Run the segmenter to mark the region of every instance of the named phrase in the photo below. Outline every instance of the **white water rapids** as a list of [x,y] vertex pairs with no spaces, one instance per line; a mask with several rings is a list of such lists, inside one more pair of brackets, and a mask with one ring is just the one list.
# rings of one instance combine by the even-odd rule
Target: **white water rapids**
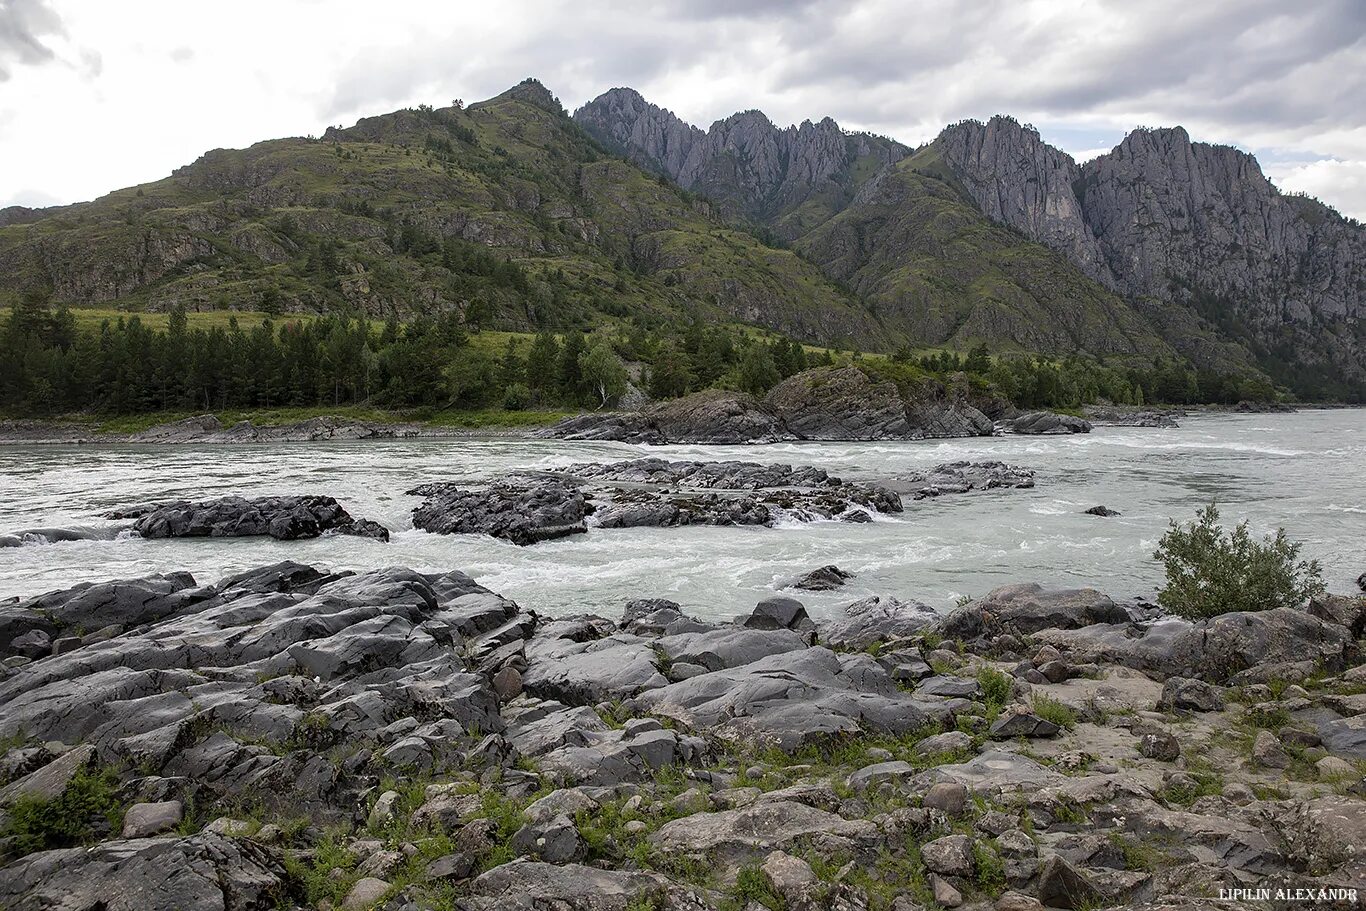
[[[745,611],[786,578],[829,562],[856,574],[838,593],[800,594],[814,614],[824,613],[871,593],[918,599],[942,608],[1011,581],[1096,586],[1116,597],[1153,594],[1162,577],[1152,552],[1170,517],[1189,519],[1199,506],[1217,497],[1227,523],[1247,517],[1259,535],[1281,525],[1323,564],[1330,590],[1351,591],[1366,562],[1366,410],[1326,410],[1284,414],[1185,417],[1179,429],[1099,428],[1089,435],[1054,437],[1011,436],[910,443],[847,443],[658,447],[511,439],[467,439],[254,446],[0,446],[0,534],[38,526],[109,526],[100,513],[128,503],[228,495],[319,494],[337,497],[353,516],[376,519],[394,530],[391,544],[344,536],[289,542],[260,539],[141,540],[133,537],[0,548],[0,598],[31,595],[84,582],[187,569],[202,583],[256,565],[287,559],[339,568],[406,565],[425,570],[460,569],[523,606],[550,615],[589,611],[615,618],[632,597],[668,597],[699,617],[726,618]],[[412,529],[410,511],[420,500],[402,492],[423,480],[483,480],[513,469],[642,457],[733,459],[817,465],[848,479],[875,481],[948,461],[997,459],[1036,470],[1035,489],[986,491],[906,503],[906,512],[867,524],[823,522],[765,528],[591,529],[590,533],[524,548],[482,536],[437,536]],[[1081,514],[1099,503],[1123,513],[1109,519]]]

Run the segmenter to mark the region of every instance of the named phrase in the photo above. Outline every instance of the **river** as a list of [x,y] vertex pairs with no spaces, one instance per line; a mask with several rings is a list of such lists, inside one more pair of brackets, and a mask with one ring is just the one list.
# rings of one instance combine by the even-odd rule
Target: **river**
[[[1366,409],[1266,415],[1208,415],[1184,418],[1179,429],[1097,428],[1092,434],[1061,437],[1010,436],[909,443],[806,443],[745,447],[689,446],[656,447],[516,439],[466,439],[255,446],[0,446],[0,533],[30,526],[111,526],[99,514],[132,501],[313,492],[337,497],[354,516],[377,519],[395,531],[390,544],[343,536],[291,542],[256,539],[141,540],[134,537],[0,548],[0,597],[27,596],[84,582],[187,569],[202,583],[242,569],[287,558],[341,569],[404,564],[424,570],[460,569],[523,606],[551,616],[590,611],[617,618],[624,602],[635,597],[670,597],[701,618],[726,618],[746,611],[788,577],[831,562],[856,575],[839,593],[801,595],[813,614],[825,614],[869,593],[919,599],[942,609],[1011,581],[1094,586],[1118,597],[1154,594],[1162,575],[1151,554],[1170,518],[1189,519],[1200,505],[1217,498],[1226,521],[1247,518],[1260,535],[1282,524],[1322,565],[1330,590],[1351,591],[1366,565]],[[510,469],[629,458],[646,454],[689,459],[731,458],[816,465],[850,479],[876,480],[947,461],[997,459],[1036,470],[1034,489],[988,491],[907,503],[905,512],[866,524],[824,522],[774,527],[603,530],[524,548],[480,536],[437,536],[412,529],[409,513],[419,500],[402,492],[422,480],[485,479]],[[1083,515],[1082,510],[1101,503],[1123,513],[1115,519]]]

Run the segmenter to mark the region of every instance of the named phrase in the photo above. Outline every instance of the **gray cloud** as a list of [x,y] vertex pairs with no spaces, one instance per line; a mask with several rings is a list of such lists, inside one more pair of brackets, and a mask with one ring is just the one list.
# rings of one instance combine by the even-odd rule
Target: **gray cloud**
[[0,81],[8,81],[15,65],[38,65],[55,59],[55,52],[44,42],[44,38],[64,34],[61,17],[49,7],[46,0],[0,0]]
[[[503,0],[496,4],[391,5],[381,13],[347,12],[317,0],[279,0],[277,25],[260,40],[271,47],[242,79],[228,34],[205,28],[193,12],[153,28],[171,77],[147,60],[130,60],[140,46],[77,3],[59,17],[49,0],[0,0],[0,81],[19,67],[59,59],[92,81],[97,73],[100,110],[132,108],[169,78],[208,98],[231,88],[238,107],[225,131],[223,116],[186,117],[171,144],[129,151],[126,164],[83,175],[113,188],[144,178],[147,159],[168,170],[202,146],[308,132],[421,102],[442,105],[459,96],[470,102],[497,94],[529,75],[539,78],[572,110],[613,86],[628,86],[700,127],[747,109],[760,109],[779,125],[831,116],[846,128],[872,130],[915,146],[956,120],[1011,113],[1072,153],[1091,152],[1137,125],[1184,125],[1195,139],[1235,144],[1281,164],[1276,179],[1320,195],[1350,214],[1366,216],[1366,114],[1366,1],[1320,0],[1290,8],[1281,0],[914,0]],[[22,134],[4,124],[7,113],[18,113],[27,134],[75,120],[46,118],[51,98],[0,101],[0,133]],[[26,172],[9,177],[20,187],[47,184],[60,197],[69,175],[34,154]],[[1287,170],[1283,163],[1329,160],[1341,165]],[[104,59],[76,51],[97,44]]]

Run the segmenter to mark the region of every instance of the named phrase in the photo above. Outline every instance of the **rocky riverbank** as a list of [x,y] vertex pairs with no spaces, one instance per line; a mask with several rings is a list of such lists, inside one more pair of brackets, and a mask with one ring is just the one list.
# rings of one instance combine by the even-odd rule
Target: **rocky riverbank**
[[1001,588],[946,615],[889,596],[853,603],[834,618],[810,617],[796,599],[772,597],[732,623],[702,622],[666,599],[629,600],[606,616],[539,617],[456,572],[423,573],[397,568],[353,574],[283,562],[202,585],[185,573],[83,586],[0,607],[0,906],[16,911],[56,908],[143,911],[307,909],[657,911],[1114,908],[1212,911],[1242,907],[1217,898],[1220,888],[1360,889],[1364,881],[1366,712],[1360,648],[1366,600],[1326,596],[1303,610],[1280,609],[1192,623],[1088,589]]
[[639,411],[588,414],[567,418],[540,435],[575,440],[603,440],[654,444],[679,443],[738,444],[800,440],[831,441],[918,440],[931,438],[989,436],[993,431],[992,420],[970,402],[963,389],[925,388],[909,394],[890,381],[876,379],[857,366],[813,368],[784,380],[761,399],[744,393],[712,390],[658,403]]
[[413,423],[381,423],[334,416],[322,416],[280,424],[258,425],[246,419],[226,426],[213,414],[205,414],[155,426],[136,432],[105,432],[87,424],[37,420],[0,420],[0,444],[94,444],[98,443],[167,444],[258,444],[303,442],[405,439],[429,436],[454,436],[460,432]]

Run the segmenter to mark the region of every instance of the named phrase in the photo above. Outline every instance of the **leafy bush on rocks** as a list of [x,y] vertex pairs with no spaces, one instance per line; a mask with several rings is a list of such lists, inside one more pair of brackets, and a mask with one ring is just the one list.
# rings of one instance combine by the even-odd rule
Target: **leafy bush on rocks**
[[1302,544],[1288,540],[1283,528],[1259,542],[1253,540],[1245,520],[1229,534],[1220,526],[1217,506],[1213,503],[1198,512],[1196,520],[1188,525],[1173,522],[1160,541],[1154,558],[1164,562],[1167,582],[1157,598],[1164,609],[1188,619],[1200,619],[1237,611],[1256,611],[1282,607],[1296,607],[1325,591],[1318,560],[1298,560]]
[[13,848],[21,855],[52,849],[76,846],[99,836],[118,831],[121,824],[122,809],[116,795],[117,777],[110,769],[84,771],[75,775],[63,793],[56,798],[20,797],[8,811],[9,818],[0,836],[12,840]]

